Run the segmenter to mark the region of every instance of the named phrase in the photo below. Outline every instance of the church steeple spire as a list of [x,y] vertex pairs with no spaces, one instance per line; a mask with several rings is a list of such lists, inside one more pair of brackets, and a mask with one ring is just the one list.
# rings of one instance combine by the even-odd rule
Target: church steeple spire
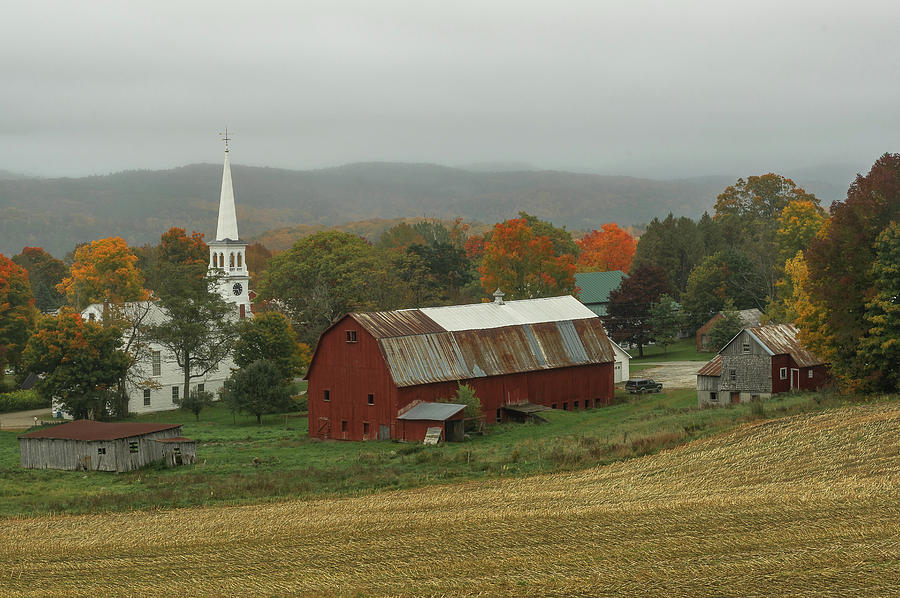
[[235,208],[235,204],[229,157],[229,144],[230,138],[226,129],[224,135],[225,149],[225,153],[222,182],[219,207],[216,240],[224,240],[229,239],[235,241],[239,239]]

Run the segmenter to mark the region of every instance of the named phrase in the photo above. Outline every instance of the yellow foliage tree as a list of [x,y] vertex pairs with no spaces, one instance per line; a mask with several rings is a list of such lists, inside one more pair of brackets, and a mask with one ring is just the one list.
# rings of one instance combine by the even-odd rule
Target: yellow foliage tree
[[74,262],[67,277],[57,286],[57,290],[66,295],[68,303],[79,310],[93,303],[107,301],[114,303],[142,300],[148,298],[148,292],[143,288],[144,278],[136,266],[137,258],[121,237],[111,237],[93,241],[77,249]]

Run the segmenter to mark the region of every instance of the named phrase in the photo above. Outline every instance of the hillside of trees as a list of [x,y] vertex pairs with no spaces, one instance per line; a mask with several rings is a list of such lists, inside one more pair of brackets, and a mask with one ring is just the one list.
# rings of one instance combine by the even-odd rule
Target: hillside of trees
[[[592,230],[611,220],[625,226],[646,223],[656,216],[670,212],[695,218],[713,205],[716,196],[734,177],[708,177],[667,181],[553,171],[480,172],[426,164],[364,163],[310,171],[299,171],[234,165],[233,172],[241,234],[248,240],[270,230],[302,225],[327,226],[350,222],[415,216],[495,222],[510,218],[523,210],[575,230]],[[162,171],[128,171],[104,176],[47,179],[0,177],[0,252],[15,254],[27,246],[40,246],[60,257],[80,243],[116,232],[133,247],[154,241],[172,226],[214,234],[221,177],[221,164],[198,164]],[[800,180],[827,202],[846,191],[829,183],[810,184]]]

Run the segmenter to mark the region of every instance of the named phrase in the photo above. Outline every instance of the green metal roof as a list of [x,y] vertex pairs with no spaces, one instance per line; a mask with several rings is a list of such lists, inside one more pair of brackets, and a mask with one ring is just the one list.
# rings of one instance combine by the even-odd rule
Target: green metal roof
[[622,271],[616,270],[617,271],[597,272],[584,272],[575,274],[576,284],[580,289],[579,299],[586,305],[598,303],[607,303],[611,292],[619,287],[623,278],[627,276]]

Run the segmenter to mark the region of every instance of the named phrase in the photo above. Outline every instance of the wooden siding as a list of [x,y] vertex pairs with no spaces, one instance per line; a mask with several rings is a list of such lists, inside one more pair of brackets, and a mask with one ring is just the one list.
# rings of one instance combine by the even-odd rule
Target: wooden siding
[[[23,468],[108,471],[124,472],[139,468],[154,462],[167,460],[166,453],[171,454],[176,445],[183,453],[190,456],[183,461],[191,464],[195,459],[194,442],[188,441],[169,447],[164,446],[155,439],[180,437],[180,427],[171,429],[122,439],[89,441],[53,438],[19,438],[20,452],[20,463]],[[137,452],[131,452],[131,442],[137,443]]]

